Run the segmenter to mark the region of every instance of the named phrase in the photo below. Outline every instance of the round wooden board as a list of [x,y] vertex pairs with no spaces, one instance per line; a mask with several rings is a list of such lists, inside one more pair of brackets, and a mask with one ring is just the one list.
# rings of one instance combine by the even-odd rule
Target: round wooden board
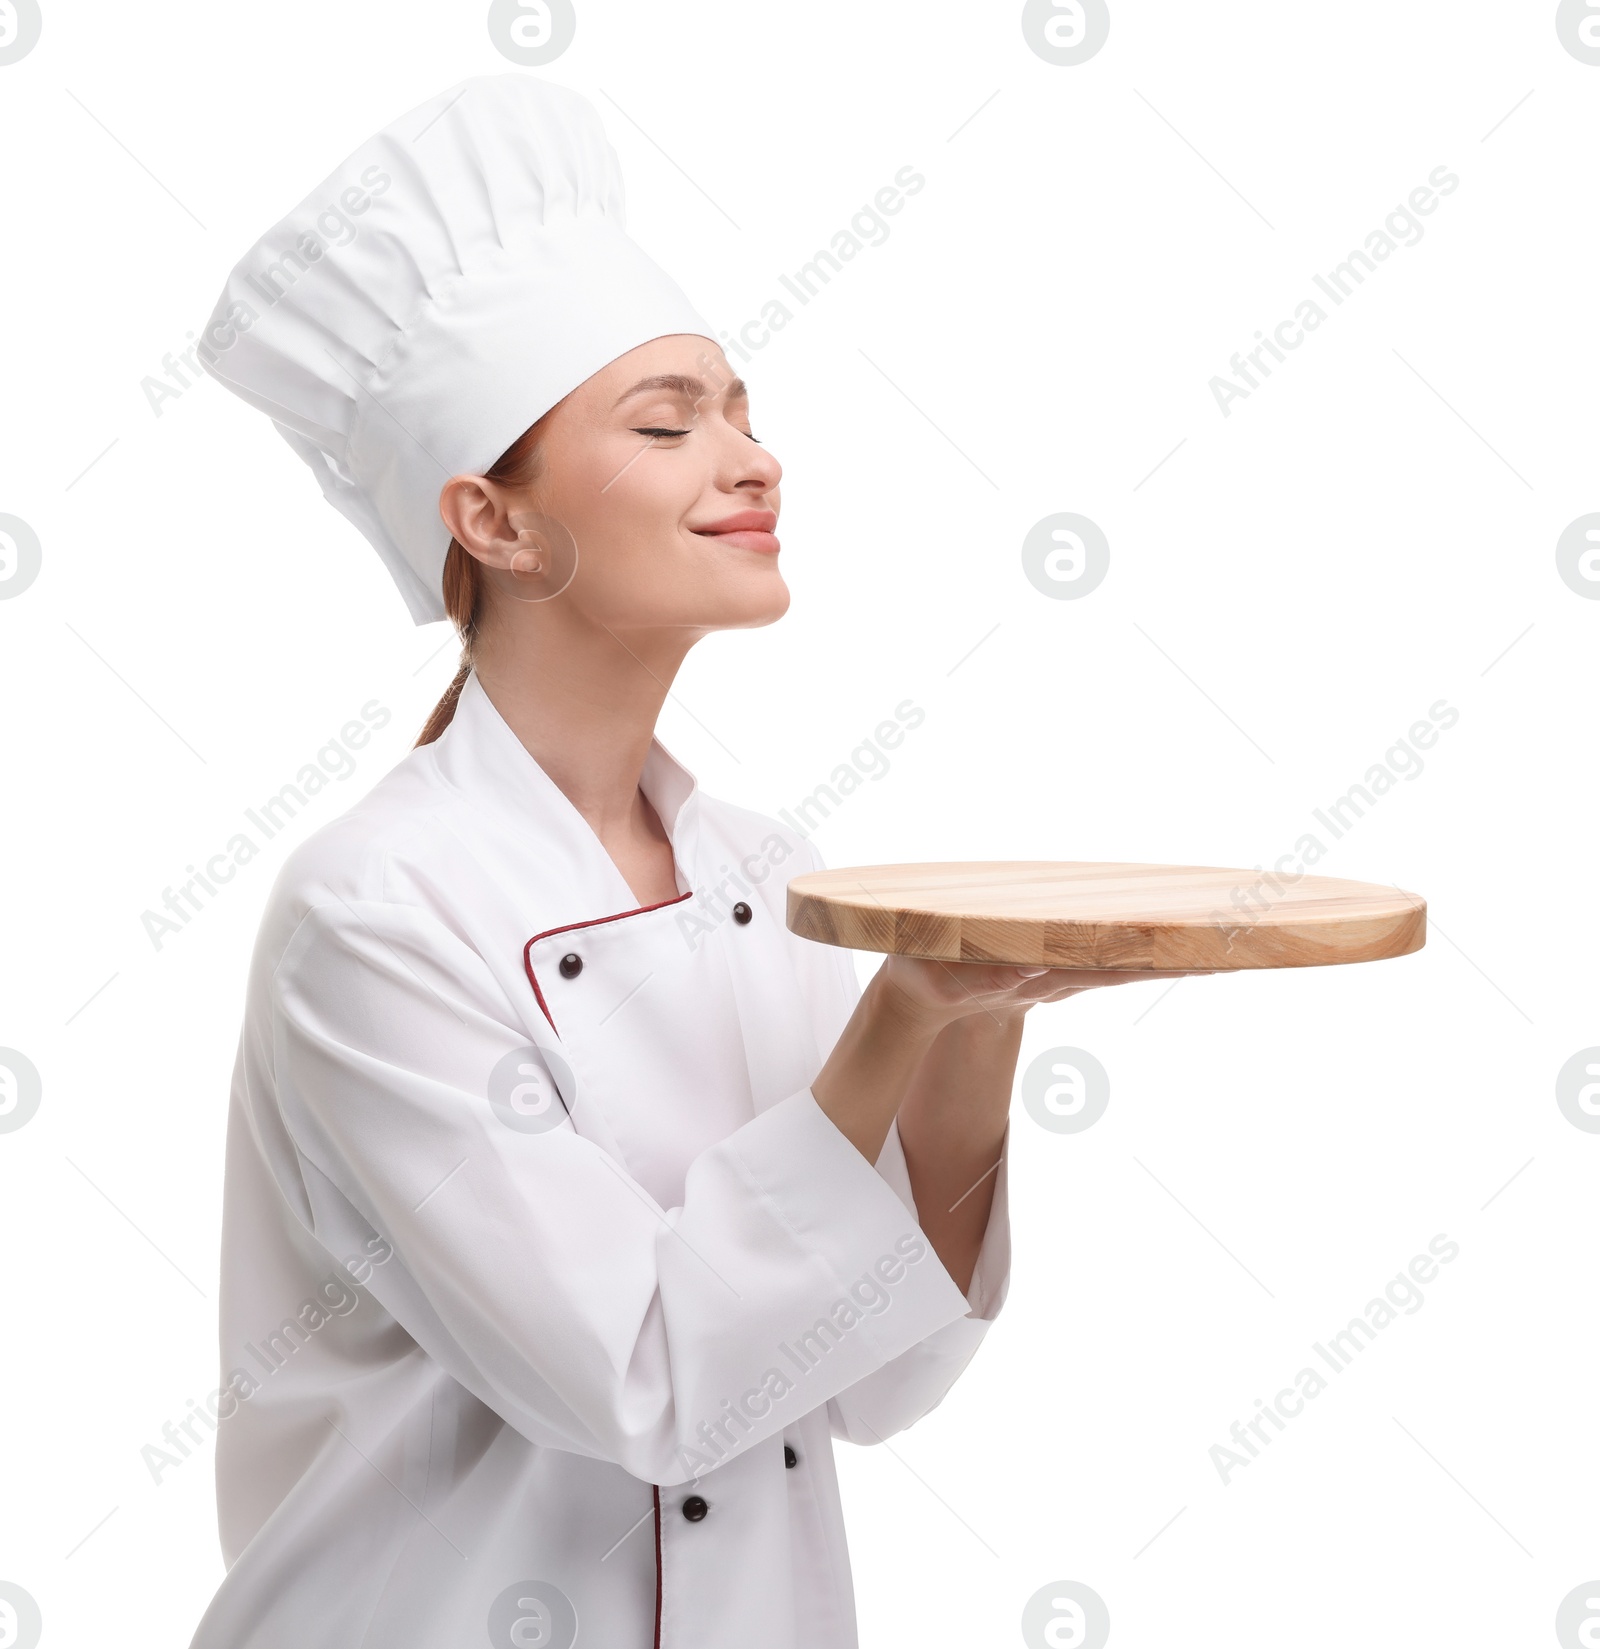
[[847,948],[957,961],[1136,971],[1176,969],[1234,970],[1328,965],[1386,959],[1420,950],[1425,943],[1426,905],[1420,896],[1386,885],[1302,874],[1296,882],[1257,871],[1173,865],[1041,861],[883,864],[823,870],[795,876],[787,886],[787,925],[796,935]]

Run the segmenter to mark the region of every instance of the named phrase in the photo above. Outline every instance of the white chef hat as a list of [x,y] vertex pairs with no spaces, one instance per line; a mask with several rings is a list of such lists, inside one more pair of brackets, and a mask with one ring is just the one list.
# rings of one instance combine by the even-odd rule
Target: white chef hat
[[446,617],[440,578],[450,537],[439,516],[439,489],[452,474],[481,474],[540,416],[605,365],[646,341],[670,334],[717,335],[671,278],[626,234],[621,169],[593,106],[575,92],[525,74],[471,78],[435,96],[368,139],[243,257],[232,271],[198,348],[208,373],[263,412],[314,471],[326,498],[377,547],[418,625]]

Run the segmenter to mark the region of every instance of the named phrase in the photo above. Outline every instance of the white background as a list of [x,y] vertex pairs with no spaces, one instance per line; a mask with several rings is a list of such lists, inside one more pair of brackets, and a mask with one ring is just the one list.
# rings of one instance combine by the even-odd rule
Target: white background
[[[938,1411],[881,1449],[839,1448],[864,1645],[1018,1643],[1025,1601],[1061,1579],[1098,1592],[1119,1645],[1544,1645],[1567,1593],[1595,1578],[1597,1137],[1561,1114],[1555,1074],[1600,1036],[1593,959],[1597,603],[1557,576],[1557,536],[1599,503],[1594,179],[1600,73],[1562,48],[1552,3],[1113,3],[1109,43],[1082,66],[1052,67],[1027,47],[1016,4],[810,7],[586,3],[573,47],[544,73],[593,99],[624,162],[631,231],[718,324],[736,329],[908,164],[927,186],[743,371],[758,433],[785,465],[782,564],[795,601],[778,626],[708,639],[686,663],[659,732],[709,792],[772,813],[809,795],[907,697],[927,719],[816,835],[829,865],[985,856],[1267,865],[1316,830],[1325,873],[1400,884],[1429,900],[1428,947],[1387,963],[1127,986],[1033,1012],[1022,1057],[1079,1046],[1110,1071],[1110,1108],[1084,1133],[1053,1133],[1013,1110],[1013,1292],[979,1356]],[[447,626],[414,629],[380,564],[265,420],[207,379],[153,411],[141,384],[200,327],[237,256],[369,132],[461,77],[506,70],[478,4],[47,4],[38,48],[0,73],[4,224],[0,503],[42,541],[37,582],[0,608],[4,757],[0,1038],[42,1072],[39,1114],[0,1140],[0,1244],[5,1256],[0,1574],[40,1601],[46,1644],[183,1645],[220,1578],[209,1452],[152,1482],[139,1451],[213,1387],[223,1124],[249,948],[281,850],[345,808],[402,756],[456,662]],[[393,716],[358,764],[159,952],[139,919],[374,698]],[[1258,391],[1221,412],[1208,385],[1442,165],[1460,185]],[[1461,1251],[1346,1372],[1225,1484],[1209,1454],[1441,1232]],[[1027,529],[1060,510],[1090,516],[1111,543],[1105,582],[1082,599],[1046,598],[1022,574]],[[1337,841],[1315,821],[1442,699],[1460,719]]]

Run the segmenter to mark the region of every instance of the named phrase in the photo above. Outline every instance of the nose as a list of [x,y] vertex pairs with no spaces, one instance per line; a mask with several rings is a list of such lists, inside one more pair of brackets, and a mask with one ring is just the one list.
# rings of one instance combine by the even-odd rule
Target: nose
[[748,493],[764,493],[777,489],[782,476],[782,466],[773,454],[731,423],[722,424],[722,438],[718,446],[719,481],[724,488],[741,490]]

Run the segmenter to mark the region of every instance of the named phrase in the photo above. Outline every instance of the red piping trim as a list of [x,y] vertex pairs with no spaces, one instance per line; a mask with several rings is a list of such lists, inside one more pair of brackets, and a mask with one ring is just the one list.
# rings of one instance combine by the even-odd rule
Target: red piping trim
[[662,1580],[662,1549],[660,1491],[659,1486],[653,1486],[653,1492],[655,1516],[655,1544],[657,1573],[656,1582],[656,1605],[653,1649],[661,1649],[662,1602],[663,1591]]
[[539,940],[560,933],[611,922],[678,903],[693,896],[693,889],[671,899],[602,917],[567,924],[535,934],[526,944],[524,950],[524,966],[537,1001],[552,1029],[556,1030],[555,1023],[541,991],[531,963],[531,946]]

